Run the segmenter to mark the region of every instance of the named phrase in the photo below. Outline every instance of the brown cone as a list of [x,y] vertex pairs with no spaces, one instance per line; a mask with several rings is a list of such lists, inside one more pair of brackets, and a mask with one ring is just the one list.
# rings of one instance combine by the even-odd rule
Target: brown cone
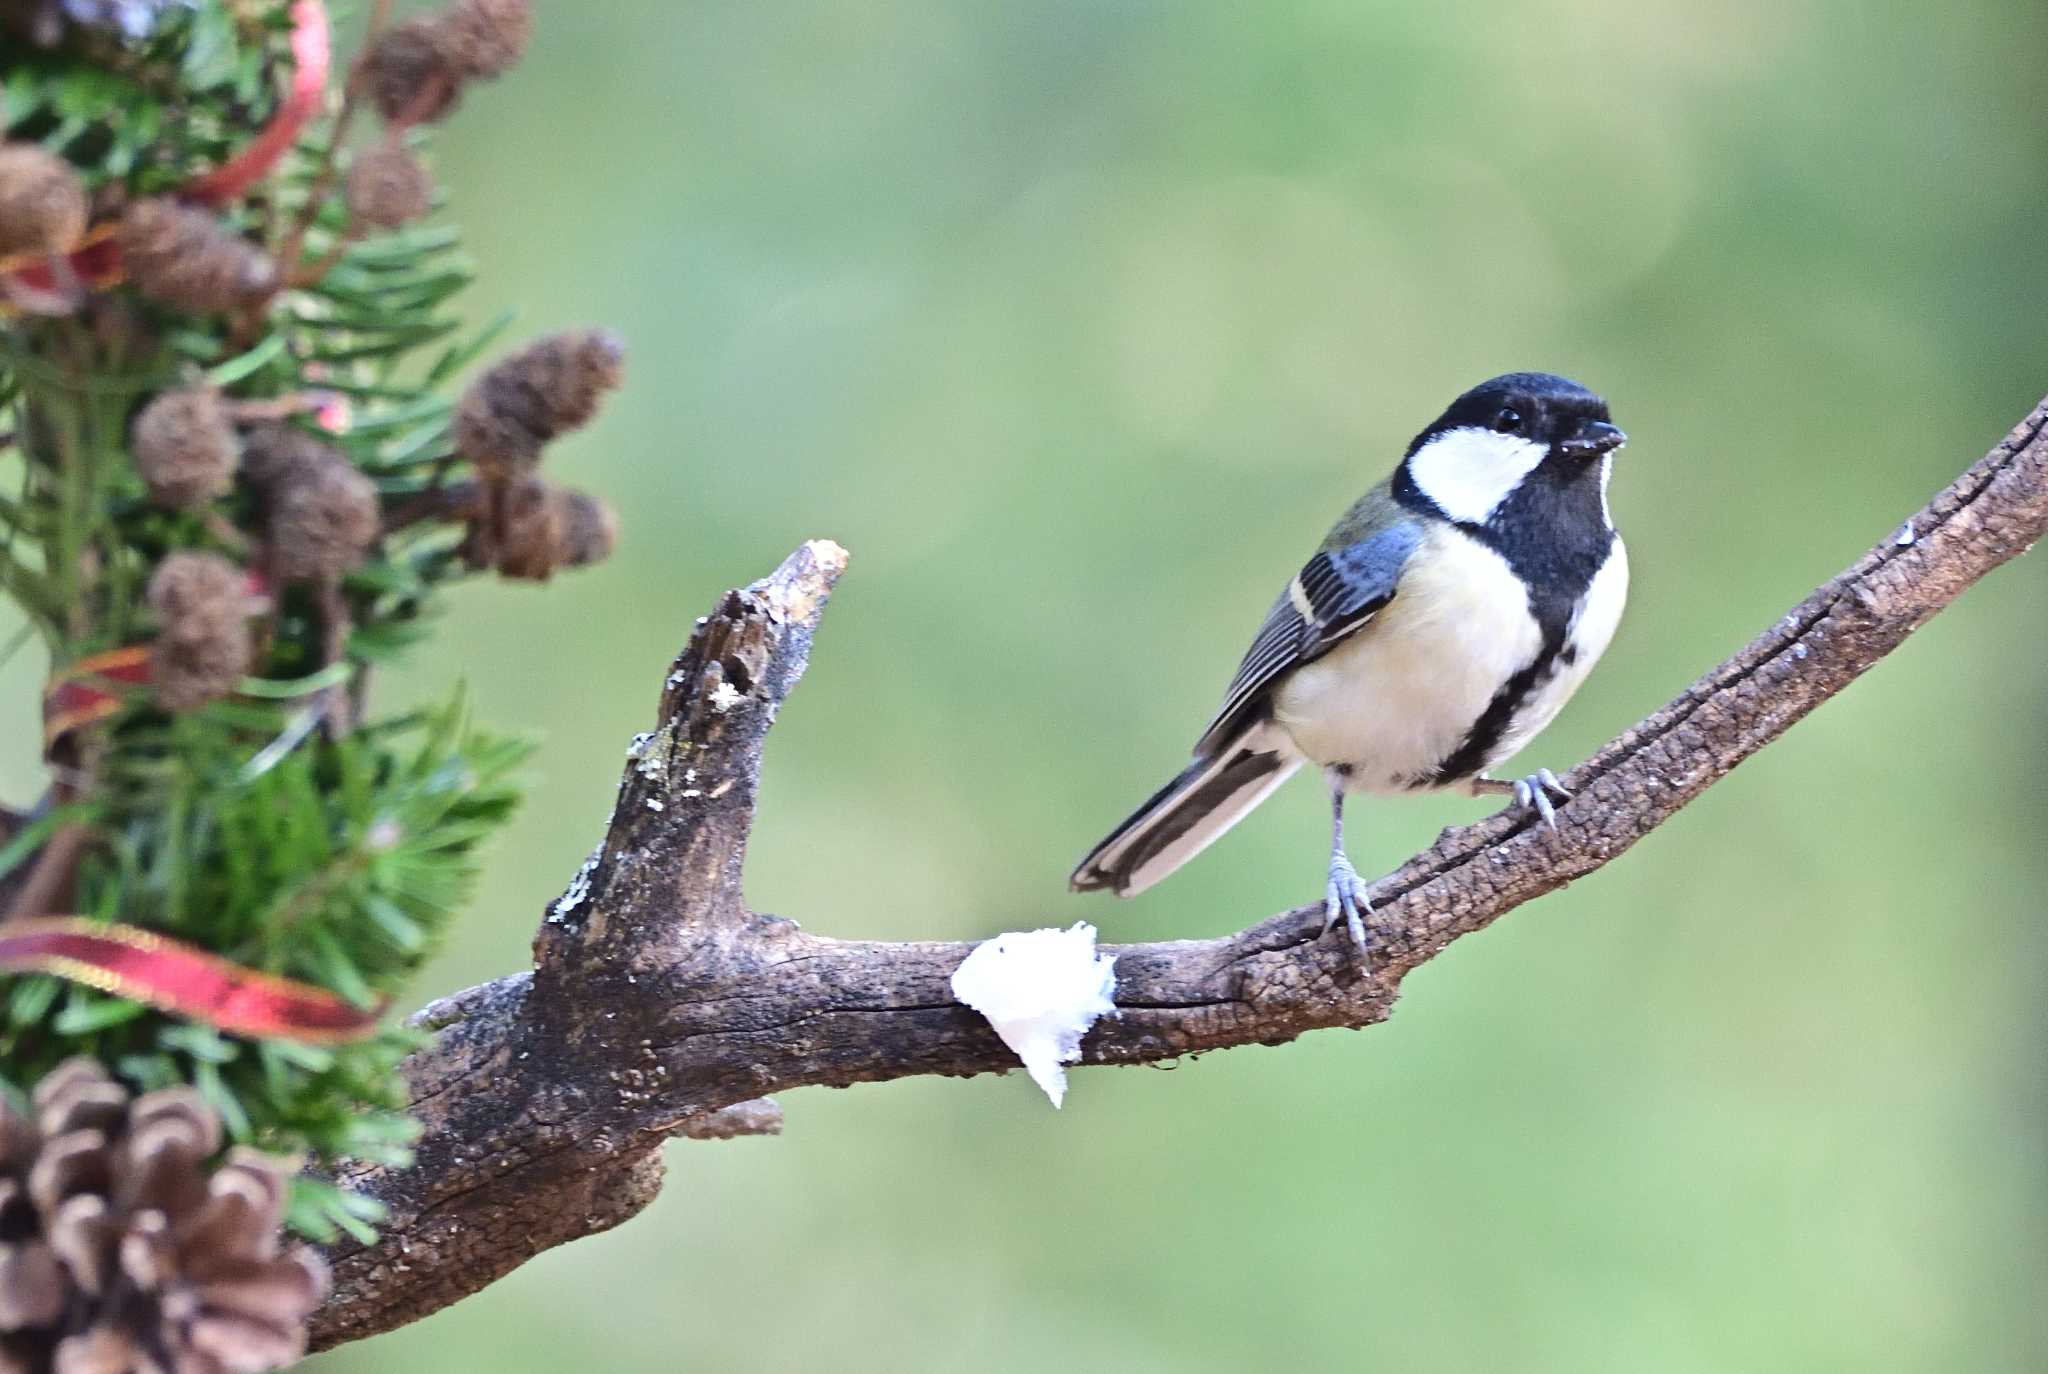
[[254,650],[248,620],[254,608],[243,572],[223,558],[208,553],[180,552],[167,555],[153,572],[146,597],[160,624],[153,651],[153,677],[158,699],[168,710],[192,710],[230,695],[252,666]]
[[552,489],[538,478],[529,478],[503,492],[498,539],[496,543],[496,570],[504,577],[545,582],[559,566],[562,529],[559,504],[551,499]]
[[282,581],[331,581],[359,565],[381,530],[381,514],[375,485],[337,449],[301,429],[283,423],[267,422],[250,427],[243,436],[243,472],[256,490],[265,521],[272,570]]
[[433,184],[426,170],[410,152],[395,141],[386,141],[363,151],[352,164],[345,185],[345,201],[352,217],[362,224],[378,229],[393,230],[426,214],[431,207]]
[[267,496],[272,489],[300,471],[347,460],[330,445],[304,430],[282,422],[266,421],[251,426],[243,432],[241,471],[246,479]]
[[272,484],[267,503],[268,540],[273,570],[282,581],[332,581],[359,565],[381,530],[377,491],[372,481],[337,452],[326,449],[330,460],[304,463],[289,470]]
[[439,120],[453,110],[459,100],[464,70],[450,49],[448,36],[434,15],[410,19],[385,31],[363,57],[363,71],[369,96],[386,122],[398,126]]
[[198,313],[218,313],[267,296],[279,282],[277,268],[266,252],[238,237],[208,211],[156,197],[129,204],[119,224],[118,238],[128,279],[144,295],[168,305]]
[[531,38],[532,18],[530,0],[457,0],[438,16],[446,48],[466,77],[488,79],[502,75],[521,59]]
[[563,562],[565,566],[578,567],[596,564],[609,558],[617,544],[618,524],[615,512],[599,498],[578,490],[560,489],[557,494],[561,512]]
[[281,1245],[279,1231],[292,1165],[240,1149],[210,1173],[205,1164],[222,1140],[218,1118],[193,1089],[174,1086],[133,1100],[91,1060],[75,1059],[51,1071],[37,1086],[30,1116],[0,1105],[0,1228],[10,1239],[0,1242],[0,1370],[42,1374],[247,1374],[281,1368],[303,1355],[306,1319],[326,1291],[326,1267],[307,1247]]
[[610,554],[617,540],[616,516],[601,500],[582,492],[553,486],[537,478],[526,478],[503,493],[498,537],[493,545],[496,571],[510,579],[546,581],[557,571],[600,562]]
[[0,144],[0,258],[19,253],[55,254],[70,250],[84,234],[88,217],[88,200],[83,184],[68,162],[36,145],[23,143]]
[[443,119],[459,102],[463,85],[469,80],[495,78],[513,66],[524,53],[530,38],[532,18],[529,0],[456,0],[444,10],[411,19],[386,31],[364,57],[364,71],[371,99],[387,123],[397,127]]
[[610,331],[582,330],[547,336],[493,365],[468,389],[457,408],[455,446],[486,481],[505,482],[532,468],[546,442],[589,421],[606,394],[622,384],[625,346]]
[[164,392],[148,402],[130,426],[130,446],[136,465],[156,504],[172,509],[193,509],[229,492],[239,459],[239,446],[218,392],[210,387],[191,387]]

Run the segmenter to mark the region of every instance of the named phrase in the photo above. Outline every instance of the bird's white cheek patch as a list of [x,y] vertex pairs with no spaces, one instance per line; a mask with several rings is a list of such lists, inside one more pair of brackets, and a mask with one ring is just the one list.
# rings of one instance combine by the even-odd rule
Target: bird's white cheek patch
[[1546,446],[1526,439],[1481,428],[1468,427],[1446,431],[1429,442],[1409,459],[1409,470],[1418,488],[1451,520],[1483,525],[1498,506],[1546,457]]

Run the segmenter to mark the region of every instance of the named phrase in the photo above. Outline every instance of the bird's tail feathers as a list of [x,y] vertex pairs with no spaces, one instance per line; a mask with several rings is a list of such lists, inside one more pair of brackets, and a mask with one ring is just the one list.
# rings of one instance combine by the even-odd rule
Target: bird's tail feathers
[[1199,757],[1087,854],[1069,879],[1076,892],[1111,888],[1118,896],[1130,897],[1162,880],[1214,842],[1288,778],[1303,762],[1290,743],[1269,721],[1255,720],[1223,747]]

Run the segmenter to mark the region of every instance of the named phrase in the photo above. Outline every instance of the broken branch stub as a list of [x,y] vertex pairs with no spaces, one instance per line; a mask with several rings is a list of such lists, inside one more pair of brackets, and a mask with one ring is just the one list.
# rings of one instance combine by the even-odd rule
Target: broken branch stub
[[605,838],[563,898],[552,905],[535,939],[536,991],[546,1001],[587,995],[615,996],[614,979],[674,971],[692,945],[746,929],[755,919],[745,906],[740,882],[757,793],[762,745],[779,709],[808,662],[812,635],[834,584],[846,565],[846,551],[831,541],[813,540],[798,548],[767,578],[723,595],[713,613],[701,620],[664,681],[655,727],[632,742]]

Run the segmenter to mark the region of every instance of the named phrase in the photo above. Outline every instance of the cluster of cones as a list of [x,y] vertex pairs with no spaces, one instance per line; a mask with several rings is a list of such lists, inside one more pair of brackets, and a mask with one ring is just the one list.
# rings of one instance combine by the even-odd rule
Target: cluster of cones
[[[160,560],[147,595],[159,623],[154,672],[160,702],[172,710],[191,709],[226,696],[252,668],[257,645],[249,622],[268,608],[271,590],[306,583],[332,604],[341,579],[367,559],[384,528],[377,489],[337,448],[307,430],[270,418],[238,426],[235,404],[212,387],[196,386],[163,392],[141,407],[130,426],[130,452],[153,502],[169,510],[207,512],[243,484],[251,495],[258,541],[252,570],[213,552],[175,552]],[[517,579],[545,580],[559,570],[593,564],[609,556],[617,540],[616,518],[599,498],[545,481],[537,471],[545,444],[588,421],[623,377],[624,351],[617,337],[602,331],[572,331],[544,338],[487,369],[460,402],[455,425],[456,452],[472,466],[478,481],[463,509],[468,529],[462,552],[470,565]]]

